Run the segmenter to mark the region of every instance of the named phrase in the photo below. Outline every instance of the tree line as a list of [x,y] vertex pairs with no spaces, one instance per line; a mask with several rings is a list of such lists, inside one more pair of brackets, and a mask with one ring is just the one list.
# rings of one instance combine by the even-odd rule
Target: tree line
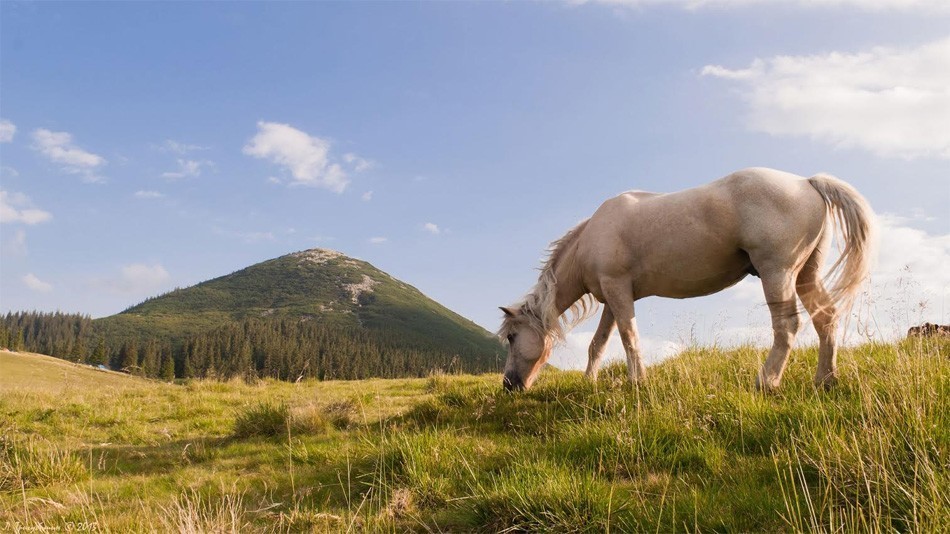
[[316,321],[287,318],[263,319],[248,319],[231,323],[176,341],[151,337],[108,339],[97,331],[94,321],[88,315],[38,312],[17,312],[5,314],[0,325],[0,347],[18,351],[38,352],[73,362],[104,366],[142,376],[166,380],[196,378],[229,379],[237,377],[248,379],[268,377],[293,381],[308,378],[327,379],[360,379],[372,377],[390,378],[426,375],[434,370],[475,373],[497,371],[499,364],[494,355],[485,354],[477,348],[460,347],[456,352],[448,352],[419,336],[396,331],[367,329],[324,324]]

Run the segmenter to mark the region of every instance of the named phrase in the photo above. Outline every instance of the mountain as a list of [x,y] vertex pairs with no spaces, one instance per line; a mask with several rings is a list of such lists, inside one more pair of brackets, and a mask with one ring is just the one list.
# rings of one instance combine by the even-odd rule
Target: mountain
[[[93,321],[95,331],[115,346],[117,342],[129,340],[142,344],[151,340],[180,345],[200,335],[243,323],[284,323],[314,327],[336,338],[346,335],[356,336],[392,350],[413,350],[460,359],[460,368],[471,370],[493,370],[504,356],[502,346],[489,332],[427,297],[414,287],[398,280],[368,263],[328,249],[313,249],[290,254],[254,265],[225,276],[149,299],[118,314]],[[183,363],[178,361],[179,372]]]

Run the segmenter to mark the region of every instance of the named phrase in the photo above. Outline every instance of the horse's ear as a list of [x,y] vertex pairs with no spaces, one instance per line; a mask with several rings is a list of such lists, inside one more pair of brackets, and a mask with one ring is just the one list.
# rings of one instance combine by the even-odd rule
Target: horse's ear
[[509,308],[503,307],[499,307],[500,310],[504,313],[506,317],[515,317],[516,313],[516,312]]

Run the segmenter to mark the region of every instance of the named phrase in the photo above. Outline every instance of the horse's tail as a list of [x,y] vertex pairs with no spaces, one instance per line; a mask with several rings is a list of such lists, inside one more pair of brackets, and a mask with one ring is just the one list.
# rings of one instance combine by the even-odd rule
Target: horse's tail
[[831,229],[834,233],[841,251],[841,255],[829,270],[825,279],[831,301],[839,308],[839,313],[847,313],[853,303],[856,294],[862,284],[869,276],[876,250],[876,231],[874,214],[865,198],[852,186],[830,175],[820,174],[807,179],[813,188],[820,194],[826,206],[827,211],[826,220],[831,220]]

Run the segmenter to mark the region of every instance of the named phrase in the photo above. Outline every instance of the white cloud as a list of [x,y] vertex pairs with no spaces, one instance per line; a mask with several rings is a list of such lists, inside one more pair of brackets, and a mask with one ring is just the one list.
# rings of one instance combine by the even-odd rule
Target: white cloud
[[341,166],[330,161],[330,145],[329,141],[310,135],[287,124],[259,121],[258,132],[243,148],[244,154],[267,160],[284,167],[293,177],[292,185],[302,185],[325,188],[340,193],[344,190],[349,181]]
[[127,295],[141,295],[156,291],[169,283],[171,279],[170,275],[162,265],[158,264],[149,265],[141,263],[135,263],[121,267],[118,277],[108,282],[108,287],[114,292]]
[[64,132],[55,132],[44,129],[38,129],[33,131],[34,148],[55,163],[61,164],[65,172],[82,175],[85,182],[99,182],[104,180],[94,172],[106,164],[106,160],[100,156],[82,149],[74,144],[71,134]]
[[12,142],[15,135],[17,129],[14,123],[8,120],[4,119],[0,119],[0,143]]
[[745,69],[730,69],[717,65],[707,65],[702,70],[702,75],[726,79],[738,84],[748,107],[748,124],[751,129],[775,135],[802,136],[843,148],[857,147],[881,156],[910,158],[931,157],[950,160],[950,37],[938,41],[907,49],[880,47],[857,53],[833,52],[810,56],[778,56],[765,60],[757,59]]
[[353,153],[347,153],[342,156],[344,161],[352,166],[355,172],[362,172],[375,167],[375,162],[360,157]]
[[765,65],[761,59],[755,59],[751,65],[745,69],[737,69],[733,70],[717,65],[708,65],[703,68],[701,72],[702,76],[710,76],[732,80],[751,80],[761,75]]
[[168,179],[179,179],[189,177],[196,177],[200,176],[203,167],[209,167],[213,166],[213,163],[209,161],[202,161],[182,159],[177,159],[179,169],[175,171],[170,171],[162,173],[162,177]]
[[372,190],[364,192],[361,196],[361,200],[369,202],[368,201],[372,200],[372,199],[374,192]]
[[32,273],[28,273],[21,278],[24,284],[30,289],[39,292],[51,292],[54,287],[50,284],[41,280]]
[[156,191],[146,190],[139,190],[134,193],[134,197],[140,199],[153,199],[162,198],[166,195]]
[[947,322],[950,316],[950,233],[932,234],[909,225],[910,219],[890,214],[884,214],[879,217],[879,225],[881,242],[877,266],[873,270],[867,300],[868,314],[878,335],[887,339],[903,336],[909,327],[924,321],[937,322]]
[[387,242],[389,238],[383,237],[371,237],[368,241],[372,244],[382,244]]
[[34,208],[32,203],[29,198],[22,194],[18,193],[11,193],[0,189],[0,223],[20,223],[32,225],[48,221],[53,218],[50,213],[40,209]]
[[752,6],[765,6],[788,5],[803,8],[851,8],[864,11],[900,11],[945,12],[950,10],[950,6],[943,0],[568,0],[574,4],[601,4],[610,6],[630,8],[640,8],[666,5],[680,7],[691,10],[696,10],[704,8],[738,8]]
[[442,231],[439,226],[431,222],[428,222],[423,225],[423,229],[428,232],[434,235],[439,235]]

